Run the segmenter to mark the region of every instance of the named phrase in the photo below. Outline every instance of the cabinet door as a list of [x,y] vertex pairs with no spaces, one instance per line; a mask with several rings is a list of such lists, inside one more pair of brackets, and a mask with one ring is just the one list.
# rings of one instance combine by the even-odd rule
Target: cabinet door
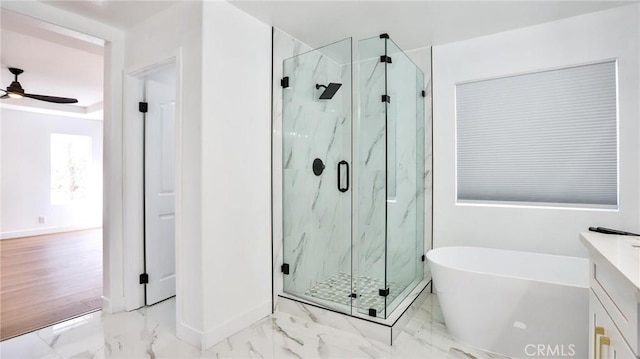
[[592,291],[590,291],[590,301],[589,305],[590,325],[589,352],[589,358],[596,359],[635,359],[637,358],[620,333],[598,299]]

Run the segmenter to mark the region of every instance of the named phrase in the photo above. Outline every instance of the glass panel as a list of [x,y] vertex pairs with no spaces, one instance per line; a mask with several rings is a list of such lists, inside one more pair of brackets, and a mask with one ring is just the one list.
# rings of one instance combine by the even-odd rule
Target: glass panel
[[[284,288],[286,292],[342,312],[351,313],[351,190],[339,191],[349,187],[347,172],[351,162],[351,85],[351,38],[329,45],[283,61],[283,75],[289,77],[289,87],[283,90],[283,247],[284,263],[289,264],[289,274],[284,276]],[[338,165],[342,160],[347,163]]]
[[379,296],[379,290],[385,288],[385,232],[386,214],[385,204],[387,192],[386,173],[386,144],[387,132],[385,120],[385,106],[380,97],[385,93],[385,64],[380,62],[380,56],[385,54],[384,39],[376,37],[359,41],[358,47],[359,57],[358,64],[358,81],[359,113],[356,131],[357,137],[357,181],[358,185],[357,200],[357,251],[358,255],[357,274],[357,309],[359,313],[370,315],[370,309],[376,310],[376,317],[385,318],[385,297]]
[[[426,95],[425,74],[416,64],[415,68],[416,86],[415,90],[416,96],[415,106],[416,108],[416,169],[415,173],[416,183],[416,221],[415,225],[416,231],[416,247],[415,252],[420,259],[416,266],[416,284],[424,279],[426,263],[422,261],[421,256],[426,253],[425,248],[425,217],[425,207],[426,167],[425,143],[427,128],[430,132],[430,124],[427,124],[425,116],[427,102]],[[421,95],[425,90],[425,96]]]
[[386,65],[386,77],[387,93],[392,100],[387,106],[387,188],[396,187],[392,190],[387,190],[386,209],[387,214],[386,239],[386,286],[389,290],[389,294],[386,298],[386,317],[390,314],[421,280],[424,274],[421,258],[423,252],[424,236],[424,99],[421,93],[424,88],[424,74],[392,40],[386,40],[386,54],[392,58],[392,62]]

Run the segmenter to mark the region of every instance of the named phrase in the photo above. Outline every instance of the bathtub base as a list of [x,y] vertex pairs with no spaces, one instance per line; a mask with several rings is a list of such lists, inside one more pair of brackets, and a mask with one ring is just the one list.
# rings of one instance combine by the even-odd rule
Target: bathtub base
[[588,333],[589,327],[588,302],[589,296],[588,277],[588,259],[485,248],[461,247],[443,247],[428,252],[427,256],[435,284],[434,291],[438,298],[448,332],[459,341],[476,348],[517,358],[542,357],[565,357],[586,358],[588,354]]
[[352,316],[324,308],[303,299],[287,294],[279,294],[275,310],[296,316],[317,323],[353,333],[391,345],[417,311],[419,307],[423,304],[431,290],[431,282],[422,281],[394,311],[390,317],[384,320],[363,315]]

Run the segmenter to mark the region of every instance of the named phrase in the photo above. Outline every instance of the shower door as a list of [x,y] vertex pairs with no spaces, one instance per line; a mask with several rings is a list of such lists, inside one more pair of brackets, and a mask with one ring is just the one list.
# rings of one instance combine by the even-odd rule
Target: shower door
[[284,291],[335,310],[350,314],[352,301],[352,240],[351,236],[352,186],[351,140],[352,122],[352,42],[349,38],[332,44],[288,59],[283,62],[283,199],[283,253]]

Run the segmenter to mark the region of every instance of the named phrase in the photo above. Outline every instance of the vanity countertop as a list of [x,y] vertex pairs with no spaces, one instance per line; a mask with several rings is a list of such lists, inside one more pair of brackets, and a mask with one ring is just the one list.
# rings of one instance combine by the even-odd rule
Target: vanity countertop
[[635,286],[636,290],[640,291],[640,237],[635,236],[612,235],[593,232],[581,232],[580,237],[581,241],[588,249],[592,255],[598,255],[615,267],[629,282]]

